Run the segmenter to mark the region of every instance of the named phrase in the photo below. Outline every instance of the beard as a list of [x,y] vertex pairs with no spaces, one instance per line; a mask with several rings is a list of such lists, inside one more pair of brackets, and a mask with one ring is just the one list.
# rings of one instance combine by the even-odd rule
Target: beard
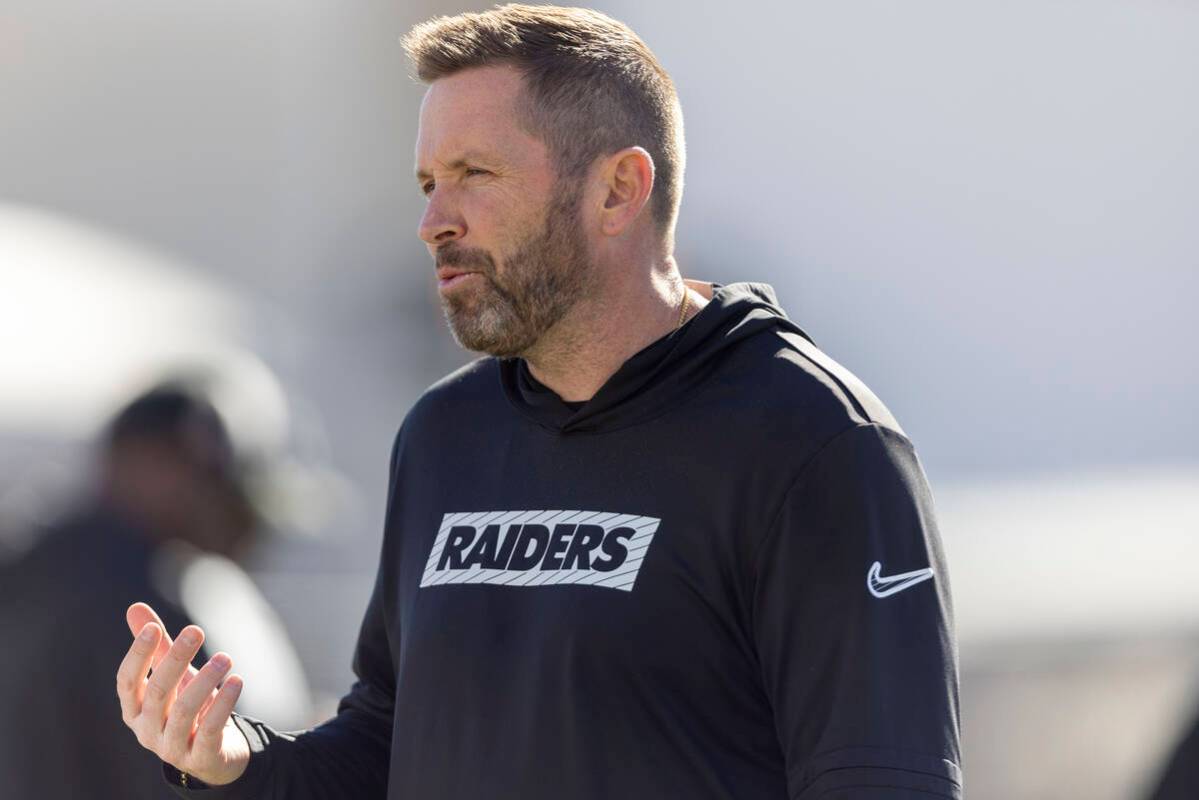
[[522,238],[504,262],[503,275],[498,274],[494,258],[484,250],[460,248],[451,243],[437,252],[436,266],[451,266],[479,271],[475,286],[442,296],[442,307],[452,334],[459,345],[466,349],[499,357],[515,357],[529,352],[589,290],[594,274],[581,223],[581,188],[571,189],[573,181],[559,180],[548,203],[540,229]]

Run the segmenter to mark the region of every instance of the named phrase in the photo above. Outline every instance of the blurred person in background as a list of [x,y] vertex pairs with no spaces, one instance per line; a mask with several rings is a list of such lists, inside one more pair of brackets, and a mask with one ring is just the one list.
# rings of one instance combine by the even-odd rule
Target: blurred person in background
[[[177,630],[142,602],[127,609],[134,640],[116,671],[121,715],[137,740],[162,758],[164,775],[183,797],[399,800],[646,798],[961,800],[956,648],[949,588],[931,496],[913,446],[880,400],[788,319],[768,285],[685,282],[672,255],[683,168],[682,118],[672,81],[645,44],[620,22],[590,10],[511,5],[417,25],[404,42],[427,84],[417,144],[417,180],[428,202],[419,230],[435,262],[442,303],[456,340],[482,357],[430,388],[405,418],[392,450],[388,505],[378,573],[353,657],[356,680],[332,719],[307,731],[283,732],[233,709],[244,684],[224,652],[197,669],[189,665],[206,634],[198,625]],[[746,164],[769,164],[770,155],[745,153]]]
[[[167,625],[182,627],[193,621],[180,584],[192,555],[215,554],[230,560],[243,559],[257,539],[258,519],[246,491],[230,437],[216,409],[197,389],[166,383],[136,398],[111,420],[98,443],[95,490],[68,514],[39,533],[31,550],[0,568],[0,619],[5,646],[0,665],[0,794],[10,798],[138,800],[173,796],[162,783],[158,759],[139,746],[112,711],[113,685],[108,665],[121,658],[124,610],[136,600],[152,601]],[[254,603],[242,603],[247,625],[255,614]]]

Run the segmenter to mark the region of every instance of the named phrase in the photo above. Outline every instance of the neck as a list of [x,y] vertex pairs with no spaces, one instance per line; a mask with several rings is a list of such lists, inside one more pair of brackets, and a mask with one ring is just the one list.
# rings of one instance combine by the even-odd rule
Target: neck
[[637,273],[646,276],[644,281],[612,281],[578,304],[524,356],[533,376],[567,402],[589,400],[629,357],[678,327],[685,295],[688,299],[684,322],[706,304],[711,295],[708,285],[692,281],[690,290],[680,275],[673,256],[667,256],[663,263]]

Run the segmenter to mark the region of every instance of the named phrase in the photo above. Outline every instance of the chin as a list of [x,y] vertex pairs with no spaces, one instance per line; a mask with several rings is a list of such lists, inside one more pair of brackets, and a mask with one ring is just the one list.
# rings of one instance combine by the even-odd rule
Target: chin
[[476,315],[464,313],[451,313],[447,311],[447,321],[452,335],[458,345],[467,350],[502,358],[518,357],[528,350],[529,345],[527,336],[522,336],[510,326],[498,324],[498,320],[488,320],[483,317],[492,316],[486,312]]

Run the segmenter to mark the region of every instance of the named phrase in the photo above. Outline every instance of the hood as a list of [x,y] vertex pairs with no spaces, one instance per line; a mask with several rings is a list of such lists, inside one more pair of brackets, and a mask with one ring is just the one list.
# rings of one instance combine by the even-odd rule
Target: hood
[[507,398],[516,410],[545,428],[564,434],[616,430],[660,415],[686,397],[711,374],[734,347],[751,337],[778,330],[795,332],[812,342],[811,337],[786,317],[771,286],[763,283],[742,282],[724,285],[714,284],[711,301],[682,327],[653,342],[627,359],[588,401],[569,404],[534,378],[523,358],[500,359],[499,364],[501,382]]

